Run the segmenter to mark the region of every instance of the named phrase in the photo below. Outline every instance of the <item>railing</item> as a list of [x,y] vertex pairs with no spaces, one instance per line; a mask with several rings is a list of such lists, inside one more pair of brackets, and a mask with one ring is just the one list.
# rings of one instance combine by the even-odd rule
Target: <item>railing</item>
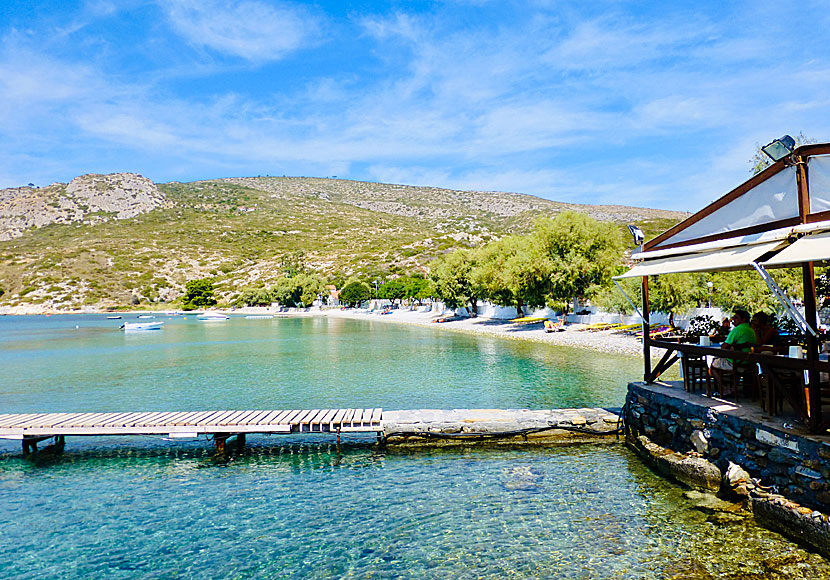
[[[830,394],[830,383],[821,383],[821,373],[830,373],[830,361],[802,359],[764,353],[745,352],[738,350],[727,350],[719,347],[707,346],[664,340],[646,339],[646,346],[665,349],[666,353],[645,378],[646,383],[654,382],[679,359],[678,354],[726,358],[747,363],[757,363],[761,368],[762,374],[770,378],[770,388],[777,389],[779,395],[786,399],[814,433],[823,432],[830,424],[822,415],[822,402],[821,391],[824,387]],[[800,385],[797,395],[790,380],[792,375],[799,377]]]

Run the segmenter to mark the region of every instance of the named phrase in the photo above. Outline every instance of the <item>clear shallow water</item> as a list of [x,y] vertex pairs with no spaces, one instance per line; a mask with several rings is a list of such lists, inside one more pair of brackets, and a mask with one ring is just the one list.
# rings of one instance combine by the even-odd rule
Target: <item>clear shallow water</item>
[[[673,578],[830,578],[830,564],[749,522],[720,526],[689,506],[681,491],[650,472],[621,445],[515,448],[473,447],[429,450],[381,449],[355,437],[338,448],[327,438],[250,437],[247,453],[225,462],[214,460],[209,442],[168,442],[158,438],[69,438],[63,456],[24,460],[16,443],[0,443],[0,526],[4,540],[0,579],[65,578],[559,578],[566,579]],[[0,318],[0,355],[4,369],[0,389],[4,411],[283,407],[334,405],[414,407],[548,407],[621,403],[626,378],[639,372],[638,360],[390,325],[330,320],[240,320],[209,324],[173,318],[162,332],[126,336],[113,330],[120,322],[91,317],[13,318]]]
[[435,408],[549,408],[588,406],[622,406],[627,378],[641,375],[640,362],[630,357],[603,355],[584,350],[469,336],[429,329],[372,322],[322,318],[245,320],[237,317],[225,322],[204,322],[188,317],[157,317],[166,323],[162,331],[124,333],[117,330],[123,321],[89,316],[0,317],[0,356],[5,374],[0,380],[0,394],[5,412],[152,410],[182,410],[345,407],[382,407],[386,409]]

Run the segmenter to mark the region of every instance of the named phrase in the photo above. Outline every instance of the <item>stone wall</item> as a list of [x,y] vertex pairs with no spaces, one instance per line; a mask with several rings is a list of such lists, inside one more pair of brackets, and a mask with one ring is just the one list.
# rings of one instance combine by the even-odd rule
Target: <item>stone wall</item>
[[630,383],[628,390],[625,412],[626,429],[631,439],[643,434],[654,443],[679,453],[693,452],[712,462],[725,473],[730,461],[743,467],[753,479],[800,504],[825,513],[830,512],[830,437],[803,437],[781,423],[759,422],[744,416],[740,410],[716,400],[697,397],[692,402],[682,389]]

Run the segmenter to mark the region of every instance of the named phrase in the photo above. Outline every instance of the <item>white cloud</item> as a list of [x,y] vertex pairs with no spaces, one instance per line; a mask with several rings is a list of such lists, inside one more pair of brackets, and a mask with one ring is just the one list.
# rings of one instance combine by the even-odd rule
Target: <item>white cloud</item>
[[166,13],[173,28],[192,45],[209,48],[218,52],[257,62],[277,60],[292,52],[318,42],[320,27],[318,20],[306,9],[288,4],[268,4],[263,2],[248,0],[225,2],[217,0],[166,0],[160,4]]

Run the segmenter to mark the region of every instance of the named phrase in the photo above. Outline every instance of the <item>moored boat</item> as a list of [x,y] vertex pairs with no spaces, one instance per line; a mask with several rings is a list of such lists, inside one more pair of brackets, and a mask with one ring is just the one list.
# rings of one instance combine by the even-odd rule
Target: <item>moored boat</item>
[[155,321],[153,322],[125,322],[120,328],[126,331],[137,331],[158,330],[162,330],[164,322],[160,321]]
[[197,315],[197,319],[205,321],[215,321],[228,320],[229,316],[221,313],[215,312],[208,312]]

